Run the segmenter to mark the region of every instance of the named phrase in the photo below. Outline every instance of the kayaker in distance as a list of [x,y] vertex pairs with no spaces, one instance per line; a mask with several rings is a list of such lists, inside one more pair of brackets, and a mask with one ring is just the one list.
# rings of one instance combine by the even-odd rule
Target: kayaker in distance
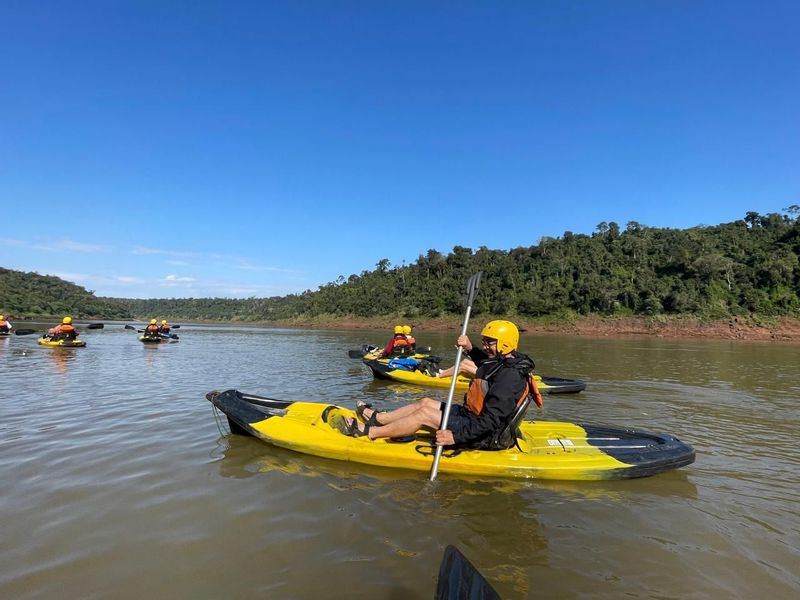
[[406,338],[409,354],[416,354],[416,341],[412,334],[412,329],[411,325],[403,325],[403,333]]
[[53,328],[49,329],[45,337],[55,341],[61,340],[70,341],[75,341],[79,333],[72,324],[72,320],[71,316],[65,316],[62,320],[61,324]]
[[404,329],[402,325],[395,325],[393,336],[388,343],[379,356],[379,357],[395,356],[409,354],[408,339],[404,333]]
[[6,318],[4,314],[0,314],[0,333],[9,333],[12,328],[11,324]]
[[154,319],[150,319],[150,324],[144,328],[144,337],[158,337],[158,322]]
[[496,320],[486,324],[482,331],[482,350],[473,346],[468,336],[460,336],[456,344],[464,349],[477,366],[476,376],[465,396],[464,405],[454,405],[451,410],[447,430],[439,430],[445,403],[427,397],[407,406],[388,412],[377,411],[363,401],[358,403],[356,412],[366,423],[353,419],[345,419],[345,434],[355,437],[367,436],[371,439],[409,436],[423,427],[436,429],[436,444],[443,446],[457,445],[473,448],[496,449],[497,437],[509,423],[519,404],[532,393],[537,404],[541,407],[541,399],[536,388],[531,386],[530,377],[534,368],[534,361],[526,355],[517,351],[519,340],[519,329],[510,321]]
[[162,319],[161,323],[158,327],[158,332],[163,335],[169,335],[170,331],[170,328],[166,320]]

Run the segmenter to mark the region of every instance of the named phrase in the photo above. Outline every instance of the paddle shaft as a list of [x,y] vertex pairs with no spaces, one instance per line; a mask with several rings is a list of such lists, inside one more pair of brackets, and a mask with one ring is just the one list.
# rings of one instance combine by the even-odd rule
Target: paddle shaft
[[[441,421],[440,430],[446,430],[448,422],[458,376],[460,364],[463,352],[463,347],[459,346],[457,352],[455,363],[447,400]],[[461,337],[466,335],[474,298],[480,284],[481,272],[478,272],[470,278],[467,288],[467,304],[464,321],[461,332]],[[437,444],[429,481],[435,481],[438,471],[438,467],[444,447]]]

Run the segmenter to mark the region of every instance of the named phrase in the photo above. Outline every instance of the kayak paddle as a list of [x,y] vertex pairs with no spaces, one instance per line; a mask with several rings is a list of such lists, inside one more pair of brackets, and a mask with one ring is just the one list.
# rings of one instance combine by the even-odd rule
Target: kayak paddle
[[[466,292],[466,311],[461,333],[461,337],[466,335],[468,325],[475,296],[479,288],[482,272],[477,272],[468,280]],[[463,351],[463,348],[459,345],[454,365],[454,375],[451,380],[448,397],[443,414],[441,424],[439,430],[446,430],[456,385],[458,373]],[[434,481],[437,475],[439,462],[444,447],[437,445],[434,459],[429,480]]]

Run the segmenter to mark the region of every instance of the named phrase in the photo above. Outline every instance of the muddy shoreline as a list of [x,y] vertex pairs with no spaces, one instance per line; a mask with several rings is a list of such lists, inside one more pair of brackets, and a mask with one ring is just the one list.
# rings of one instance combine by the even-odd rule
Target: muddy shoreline
[[[800,342],[800,319],[739,317],[709,321],[686,317],[663,318],[629,317],[583,317],[572,319],[540,321],[523,319],[515,320],[523,334],[548,335],[576,335],[594,337],[638,337],[643,336],[674,339],[723,339],[730,340]],[[396,324],[412,324],[415,332],[430,331],[459,331],[462,323],[458,318],[413,319],[400,317],[360,318],[338,318],[296,319],[265,323],[264,325],[300,328],[362,330],[390,329]],[[489,317],[477,316],[470,321],[469,332],[477,331]]]

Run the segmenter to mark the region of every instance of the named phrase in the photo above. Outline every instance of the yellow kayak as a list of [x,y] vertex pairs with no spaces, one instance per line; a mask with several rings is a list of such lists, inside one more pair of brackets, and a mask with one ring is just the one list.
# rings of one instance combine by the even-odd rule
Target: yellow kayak
[[[463,450],[456,452],[445,448],[439,467],[439,472],[465,476],[487,476],[571,480],[600,480],[645,477],[690,464],[696,459],[694,450],[674,437],[619,428],[560,422],[523,421],[519,428],[517,444],[508,450]],[[429,471],[435,450],[431,433],[422,431],[401,440],[354,438],[343,435],[339,429],[342,419],[355,416],[354,411],[339,406],[308,402],[282,401],[230,390],[207,393],[206,398],[228,418],[232,433],[251,435],[273,445],[315,456],[385,467]]]
[[[375,378],[385,379],[408,384],[419,385],[429,387],[450,388],[452,377],[439,378],[419,370],[407,370],[403,368],[395,368],[391,360],[385,359],[367,358],[366,355],[363,362],[370,368]],[[585,381],[535,375],[541,393],[553,394],[578,393],[586,388]],[[471,380],[463,375],[459,375],[456,380],[456,389],[463,390],[467,389]],[[424,358],[424,355],[416,355],[410,358]]]
[[39,345],[51,347],[86,347],[86,342],[82,340],[53,340],[45,337],[41,337],[36,341]]

